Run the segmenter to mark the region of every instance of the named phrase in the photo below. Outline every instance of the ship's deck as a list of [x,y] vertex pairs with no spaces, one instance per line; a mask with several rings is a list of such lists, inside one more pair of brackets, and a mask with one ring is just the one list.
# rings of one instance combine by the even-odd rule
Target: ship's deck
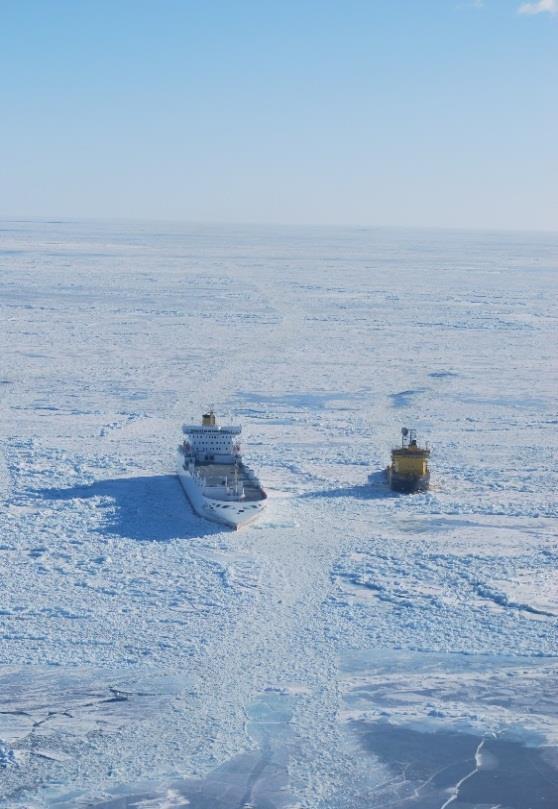
[[233,481],[236,473],[243,484],[245,495],[243,501],[258,501],[266,498],[265,493],[261,487],[248,478],[243,464],[218,464],[207,462],[195,463],[195,470],[205,481],[209,485],[222,485],[227,478],[229,483]]

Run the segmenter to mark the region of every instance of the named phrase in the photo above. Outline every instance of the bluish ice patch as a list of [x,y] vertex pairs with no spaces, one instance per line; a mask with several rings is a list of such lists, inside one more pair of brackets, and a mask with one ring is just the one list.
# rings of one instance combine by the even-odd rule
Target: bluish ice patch
[[419,395],[425,392],[426,388],[419,388],[417,389],[411,389],[392,394],[389,397],[394,408],[403,408],[413,403],[413,400]]
[[428,374],[429,377],[437,379],[451,378],[455,378],[459,376],[459,374],[455,372],[451,371],[439,370],[441,371],[435,371]]
[[475,405],[485,405],[491,407],[504,407],[534,410],[544,410],[549,406],[550,400],[546,401],[540,398],[528,396],[517,396],[507,395],[489,396],[475,395],[460,393],[458,397],[456,396],[461,403]]
[[48,802],[47,809],[184,809],[282,809],[293,805],[284,789],[287,777],[286,761],[272,761],[259,752],[250,752],[235,757],[225,764],[217,768],[205,778],[200,780],[172,778],[145,782],[134,786],[123,786],[109,790],[110,796],[100,800],[92,799],[83,792],[79,793],[74,792]]
[[276,746],[287,743],[290,733],[289,724],[292,716],[293,706],[293,698],[286,692],[281,689],[268,688],[248,707],[247,714],[248,722],[247,727],[249,735],[263,747]]
[[292,416],[284,415],[277,417],[274,412],[269,412],[263,408],[258,409],[251,407],[238,407],[234,409],[239,418],[253,420],[259,420],[263,421],[267,424],[272,424],[278,426],[290,426],[296,423],[296,417]]
[[289,695],[280,690],[270,689],[259,696],[247,710],[247,729],[257,748],[239,754],[211,771],[203,778],[159,777],[136,784],[123,784],[98,788],[103,797],[97,799],[91,790],[52,791],[45,799],[45,806],[49,809],[118,809],[223,809],[286,809],[294,804],[292,795],[288,789],[288,766],[292,701]]
[[370,395],[370,391],[355,391],[312,392],[302,393],[287,393],[279,395],[241,391],[237,394],[240,400],[265,406],[284,407],[306,410],[324,410],[332,407],[336,403],[342,403],[348,400],[358,400]]
[[424,654],[391,650],[346,652],[342,662],[347,684],[344,698],[349,714],[347,729],[356,751],[387,767],[392,776],[373,787],[373,801],[363,793],[361,802],[354,800],[354,808],[389,805],[393,809],[485,809],[498,806],[502,809],[548,809],[558,805],[558,748],[554,741],[546,741],[545,732],[554,726],[558,711],[554,697],[558,679],[557,661],[535,661],[530,658],[500,658],[494,655]]
[[[421,520],[414,518],[405,517],[398,517],[398,525],[401,530],[407,532],[414,534],[422,534],[445,533],[452,531],[458,528],[468,528],[472,525],[470,520],[448,517],[440,517],[430,516],[425,520]],[[477,528],[493,529],[493,525],[480,522],[476,520],[475,525]]]
[[380,787],[376,793],[377,806],[389,805],[393,809],[438,809],[451,805],[452,809],[485,809],[498,806],[502,809],[550,809],[558,804],[558,748],[545,747],[533,749],[516,742],[455,732],[424,733],[408,728],[382,723],[354,722],[350,730],[358,736],[362,750],[377,758],[393,772],[393,780]]

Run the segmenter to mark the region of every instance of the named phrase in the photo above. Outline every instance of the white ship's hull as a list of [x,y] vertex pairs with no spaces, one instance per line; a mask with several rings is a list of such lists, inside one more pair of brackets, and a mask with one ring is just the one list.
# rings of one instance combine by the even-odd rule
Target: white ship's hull
[[177,473],[181,483],[194,511],[203,518],[237,529],[251,522],[258,517],[267,504],[267,499],[255,501],[235,500],[222,501],[204,496],[198,481],[188,470],[184,469],[183,464],[179,458]]

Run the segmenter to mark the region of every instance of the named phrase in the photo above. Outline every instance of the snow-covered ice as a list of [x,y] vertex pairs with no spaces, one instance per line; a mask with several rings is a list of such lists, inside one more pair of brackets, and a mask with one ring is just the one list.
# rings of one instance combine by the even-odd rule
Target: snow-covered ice
[[[558,235],[312,228],[284,228],[8,221],[0,229],[2,344],[0,359],[0,561],[0,805],[9,809],[161,809],[168,807],[351,809],[386,806],[401,809],[546,808],[558,803],[558,596],[556,359]],[[196,419],[208,403],[243,421],[244,453],[270,493],[270,505],[260,521],[236,534],[194,516],[173,472],[181,421]],[[401,497],[386,489],[382,471],[404,424],[433,444],[431,492]]]

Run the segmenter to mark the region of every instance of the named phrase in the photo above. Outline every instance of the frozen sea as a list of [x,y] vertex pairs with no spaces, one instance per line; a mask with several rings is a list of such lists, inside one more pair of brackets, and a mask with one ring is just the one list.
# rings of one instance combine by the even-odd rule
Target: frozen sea
[[[4,809],[543,809],[558,807],[557,327],[558,235],[352,229],[33,221],[2,221],[0,225],[1,332],[0,375],[0,806]],[[194,516],[173,472],[182,421],[196,419],[207,405],[242,422],[245,458],[258,470],[271,499],[260,521],[235,534]],[[393,495],[381,475],[402,426],[414,426],[433,447],[431,492],[411,496]]]

